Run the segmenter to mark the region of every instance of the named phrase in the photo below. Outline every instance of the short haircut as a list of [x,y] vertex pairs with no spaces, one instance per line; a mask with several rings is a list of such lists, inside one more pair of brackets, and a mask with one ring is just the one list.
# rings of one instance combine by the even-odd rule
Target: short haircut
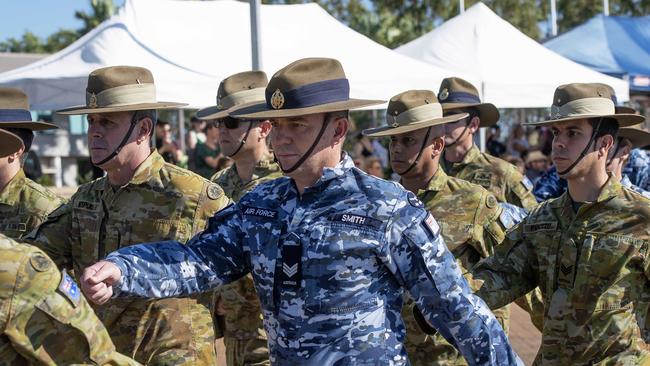
[[149,110],[145,110],[135,111],[134,116],[134,120],[137,122],[147,117],[151,119],[152,123],[152,128],[149,135],[151,137],[153,136],[155,125],[160,122],[157,117],[157,111],[153,109]]
[[589,122],[594,130],[600,120],[600,125],[597,130],[595,134],[595,139],[599,138],[606,135],[611,135],[615,141],[616,140],[619,127],[618,121],[613,118],[590,118]]
[[345,118],[349,119],[349,110],[345,110],[341,111],[325,112],[324,121],[327,121],[340,118]]
[[5,130],[14,134],[21,138],[23,142],[24,146],[24,151],[25,155],[30,150],[34,137],[34,132],[28,129],[18,128],[6,128]]

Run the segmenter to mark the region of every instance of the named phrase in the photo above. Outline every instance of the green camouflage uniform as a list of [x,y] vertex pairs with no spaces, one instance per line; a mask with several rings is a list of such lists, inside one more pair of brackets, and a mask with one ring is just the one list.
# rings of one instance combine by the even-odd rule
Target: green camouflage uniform
[[568,191],[558,198],[545,201],[509,232],[505,241],[497,248],[495,255],[478,264],[474,271],[475,277],[485,281],[478,293],[491,306],[497,307],[505,305],[539,285],[545,304],[541,348],[535,361],[535,365],[642,365],[650,363],[650,355],[641,333],[647,330],[648,305],[650,301],[650,200],[635,192],[621,186],[618,181],[610,177],[596,201],[584,204],[575,212]]
[[468,181],[481,186],[491,192],[499,202],[506,202],[525,209],[530,210],[538,204],[532,192],[532,185],[528,179],[516,170],[515,166],[503,160],[481,152],[478,148],[474,145],[467,153],[462,162],[456,163],[450,163],[441,158],[441,164],[448,175]]
[[[438,169],[429,182],[427,188],[419,191],[417,195],[434,217],[440,226],[445,243],[455,256],[464,273],[468,272],[481,258],[485,258],[493,254],[494,248],[504,240],[507,227],[499,220],[502,209],[493,195],[481,187],[447,175],[442,169]],[[467,363],[457,350],[438,334],[431,336],[421,331],[414,318],[410,304],[404,306],[402,314],[407,330],[405,345],[412,366],[435,365],[466,365]],[[498,320],[503,323],[503,308],[494,312]],[[479,289],[470,276],[465,275],[473,290]]]
[[68,274],[59,272],[54,263],[40,250],[27,244],[19,244],[0,233],[0,328],[2,335],[0,339],[0,365],[26,365],[30,364],[49,365],[74,364],[94,365],[98,364],[123,365],[133,365],[137,363],[116,352],[106,330],[80,292],[79,288]]
[[[218,186],[193,173],[165,162],[154,150],[149,157],[139,166],[130,182],[123,187],[113,188],[105,177],[81,186],[69,203],[54,211],[39,228],[25,238],[44,249],[59,267],[71,269],[80,277],[84,268],[102,259],[109,253],[119,248],[143,242],[170,240],[185,242],[195,234],[205,228],[207,221],[214,213],[227,205],[229,201]],[[203,294],[192,298],[155,300],[135,299],[116,299],[96,308],[96,312],[107,328],[118,350],[142,363],[153,365],[214,365],[216,359],[211,304],[212,294]]]
[[27,178],[21,169],[0,193],[0,233],[1,233],[11,238],[18,239],[30,232],[44,221],[50,213],[65,202],[64,200],[49,190]]
[[[227,366],[256,365],[269,365],[269,358],[266,334],[263,328],[261,306],[253,284],[252,276],[249,274],[244,277],[230,284],[221,287],[215,300],[219,304],[219,308],[223,313],[223,319],[225,324],[224,341]],[[249,182],[243,182],[236,171],[236,164],[218,172],[210,179],[222,187],[226,195],[234,201],[238,201],[243,195],[253,189],[256,185],[282,176],[282,172],[271,156],[265,156],[254,168],[252,178]]]
[[[467,153],[462,162],[456,163],[450,163],[440,159],[444,169],[449,175],[481,186],[491,192],[499,202],[506,202],[530,211],[538,204],[532,192],[533,186],[529,179],[518,172],[515,166],[503,160],[481,152],[475,144]],[[534,324],[538,325],[539,317],[535,315],[543,312],[543,304],[539,290],[536,289],[516,302],[529,313]],[[504,331],[509,332],[509,306],[502,310]]]

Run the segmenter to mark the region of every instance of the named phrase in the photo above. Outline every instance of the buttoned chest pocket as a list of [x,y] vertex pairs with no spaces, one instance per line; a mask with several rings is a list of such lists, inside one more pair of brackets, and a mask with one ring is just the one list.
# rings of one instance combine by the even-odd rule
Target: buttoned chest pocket
[[191,237],[191,225],[180,220],[158,219],[153,219],[143,218],[141,219],[135,219],[131,220],[126,228],[127,232],[124,240],[122,240],[121,246],[127,246],[147,242],[154,241],[175,240],[184,243]]
[[267,309],[273,307],[273,290],[276,268],[276,260],[278,256],[278,245],[280,234],[279,223],[274,219],[269,219],[253,217],[248,218],[244,229],[245,237],[245,250],[250,253],[249,261],[252,275],[254,279],[255,289],[261,302],[262,308]]
[[72,231],[78,234],[79,241],[74,241],[71,249],[75,267],[75,272],[82,271],[85,267],[94,263],[99,259],[99,251],[100,231],[104,217],[103,212],[98,208],[99,204],[92,205],[93,208],[83,208],[78,204],[73,210]]
[[375,308],[378,302],[377,298],[369,291],[369,287],[383,281],[382,276],[387,274],[382,272],[383,267],[378,258],[378,251],[381,244],[382,234],[379,230],[360,225],[338,222],[325,222],[313,225],[309,239],[304,248],[304,255],[307,261],[302,266],[304,274],[303,278],[305,282],[305,301],[308,310],[317,313],[347,313]]

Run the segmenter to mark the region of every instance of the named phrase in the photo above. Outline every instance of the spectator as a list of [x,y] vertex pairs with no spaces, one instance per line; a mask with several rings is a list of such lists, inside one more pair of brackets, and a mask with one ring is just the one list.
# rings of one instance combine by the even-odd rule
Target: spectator
[[505,155],[502,159],[516,166],[517,170],[523,175],[525,174],[525,164],[522,158],[518,156],[509,155]]
[[194,170],[195,157],[195,153],[196,147],[198,143],[204,143],[206,139],[205,133],[203,131],[205,128],[205,121],[198,119],[195,115],[191,119],[191,124],[190,131],[187,133],[186,138],[189,166],[190,170]]
[[186,166],[187,158],[180,148],[172,138],[171,127],[169,122],[158,120],[155,128],[156,140],[156,148],[165,161],[172,164],[182,166]]
[[208,179],[216,172],[219,165],[220,150],[218,146],[219,132],[216,120],[206,121],[205,131],[206,139],[204,143],[198,143],[196,147],[195,156],[195,172]]
[[356,142],[353,148],[353,156],[358,157],[364,158],[368,158],[374,155],[374,149],[371,142],[369,138],[365,136],[364,137],[360,131],[356,136]]
[[512,156],[521,158],[523,153],[527,151],[529,147],[529,144],[523,126],[519,125],[515,125],[508,139],[507,144],[507,154]]
[[499,140],[501,130],[499,125],[495,125],[490,128],[488,135],[486,139],[486,147],[490,155],[497,157],[501,157],[506,151],[506,146],[502,143]]
[[381,161],[378,157],[373,156],[366,159],[365,160],[364,164],[366,168],[365,170],[367,173],[376,177],[384,179],[385,178],[384,171],[382,166]]
[[548,170],[549,166],[549,158],[540,151],[536,150],[528,153],[526,157],[526,176],[530,179],[533,184],[536,184],[540,177]]

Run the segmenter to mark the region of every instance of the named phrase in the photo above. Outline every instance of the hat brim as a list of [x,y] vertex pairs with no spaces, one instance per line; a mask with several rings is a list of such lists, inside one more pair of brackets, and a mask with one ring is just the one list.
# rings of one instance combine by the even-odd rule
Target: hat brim
[[244,108],[246,108],[266,102],[264,101],[258,101],[256,102],[251,102],[233,106],[227,109],[223,109],[216,106],[209,107],[199,110],[196,114],[197,118],[204,120],[210,120],[223,118],[229,116],[236,118],[241,118],[243,117],[235,116],[231,115],[231,114]]
[[14,153],[24,147],[23,143],[21,138],[14,134],[4,130],[0,130],[0,157],[4,157]]
[[76,106],[59,110],[55,112],[64,115],[75,115],[99,113],[104,113],[128,111],[133,111],[155,109],[172,109],[187,106],[187,103],[165,102],[158,102],[154,103],[143,103],[120,106],[105,107],[91,108],[87,106]]
[[615,113],[620,114],[636,114],[637,112],[634,108],[626,106],[615,106]]
[[618,130],[618,137],[624,138],[630,140],[634,148],[639,148],[644,147],[650,145],[650,132],[649,132],[635,128],[623,128]]
[[445,112],[459,109],[468,108],[476,108],[479,112],[480,123],[479,127],[490,127],[494,126],[498,122],[500,118],[500,114],[496,106],[490,103],[447,103],[441,102],[442,107]]
[[522,125],[529,126],[544,126],[559,123],[578,120],[584,119],[599,118],[611,118],[617,120],[619,128],[624,127],[635,125],[641,123],[645,121],[645,117],[637,114],[615,114],[611,115],[587,115],[575,116],[557,119],[536,122],[522,123]]
[[18,128],[25,129],[33,131],[38,131],[54,129],[60,128],[58,126],[47,122],[39,121],[16,121],[14,122],[0,122],[0,129],[5,128]]
[[330,103],[307,107],[290,109],[269,109],[265,102],[255,104],[245,107],[233,112],[229,113],[232,117],[239,118],[266,119],[301,116],[313,114],[347,110],[356,109],[369,106],[382,104],[386,101],[376,100],[348,99],[348,100]]
[[370,137],[379,137],[397,135],[418,130],[437,125],[441,125],[458,121],[465,118],[470,114],[466,113],[461,113],[439,118],[437,118],[420,121],[397,127],[388,126],[383,126],[375,128],[365,129],[362,132],[363,135]]

